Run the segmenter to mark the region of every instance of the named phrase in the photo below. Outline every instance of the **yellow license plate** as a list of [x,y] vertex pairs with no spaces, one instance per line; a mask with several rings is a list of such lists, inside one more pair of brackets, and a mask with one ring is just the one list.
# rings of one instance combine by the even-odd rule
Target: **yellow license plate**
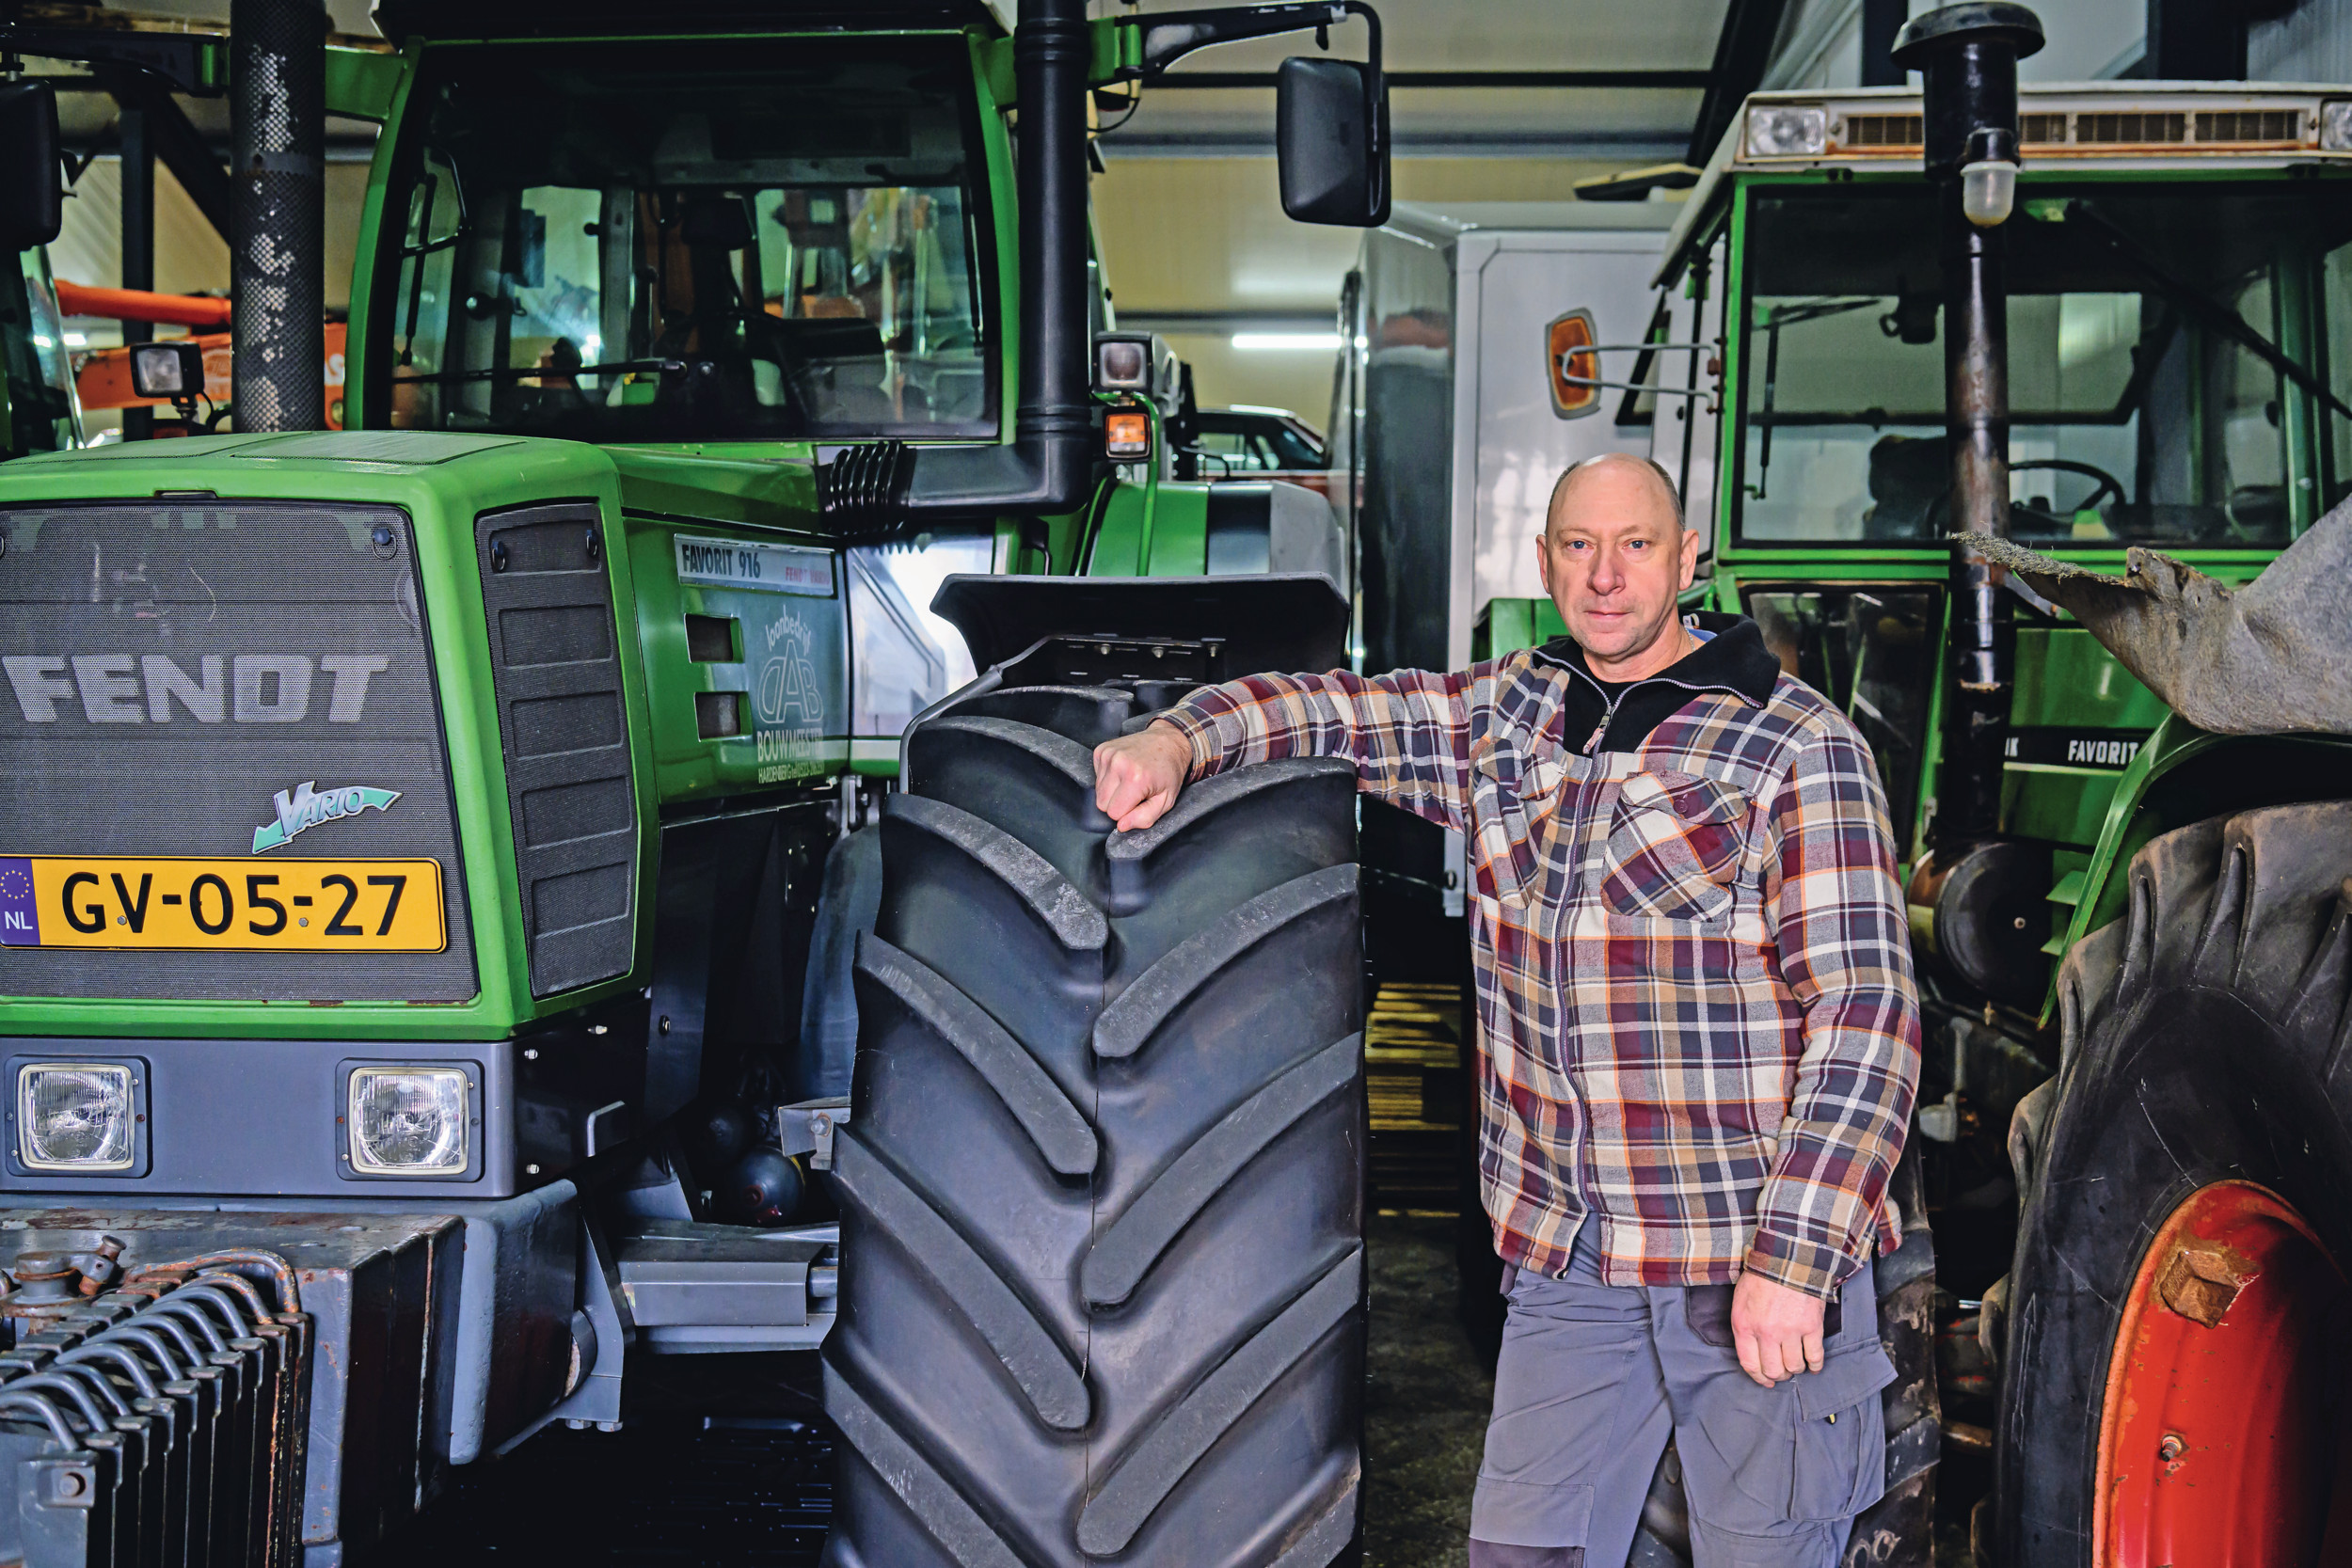
[[297,951],[439,952],[447,945],[439,866],[435,860],[283,860],[259,869],[253,862],[229,859],[0,856],[0,947],[86,948],[196,951]]

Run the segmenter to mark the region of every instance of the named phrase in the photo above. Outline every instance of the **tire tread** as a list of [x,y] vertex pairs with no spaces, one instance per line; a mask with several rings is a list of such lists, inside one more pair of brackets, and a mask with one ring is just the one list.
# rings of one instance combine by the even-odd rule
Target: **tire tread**
[[829,1568],[1069,1568],[1183,1560],[1232,1568],[1327,1568],[1356,1552],[1364,1322],[1362,1009],[1352,767],[1317,758],[1239,768],[1195,784],[1155,832],[1119,836],[1092,807],[1090,744],[1117,729],[1136,700],[1109,688],[998,689],[945,705],[908,736],[906,786],[883,807],[882,913],[855,959],[861,1035],[851,1119],[837,1132],[835,1180],[844,1233],[839,1311],[822,1354],[846,1436]]

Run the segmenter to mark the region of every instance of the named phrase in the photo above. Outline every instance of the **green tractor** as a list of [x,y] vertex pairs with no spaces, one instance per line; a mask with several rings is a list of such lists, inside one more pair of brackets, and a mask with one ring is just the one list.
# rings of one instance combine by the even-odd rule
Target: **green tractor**
[[[1358,0],[1087,20],[1084,0],[1023,0],[1018,22],[963,0],[569,8],[386,0],[388,52],[317,47],[315,8],[242,6],[230,37],[179,39],[183,73],[239,95],[237,434],[37,455],[0,473],[0,982],[7,1129],[0,1158],[0,1556],[29,1561],[340,1561],[365,1556],[445,1485],[552,1424],[613,1430],[686,1369],[798,1351],[800,1411],[821,1398],[845,1439],[835,1563],[1166,1561],[1180,1540],[1226,1561],[1323,1568],[1356,1539],[1363,1315],[1360,996],[1352,783],[1324,764],[1247,770],[1119,847],[1091,808],[1087,749],[1205,679],[1343,658],[1347,569],[1329,506],[1297,486],[1165,479],[1184,404],[1163,351],[1115,327],[1089,242],[1089,93],[1122,96],[1194,48],[1303,29],[1371,33],[1370,63],[1302,55],[1279,78],[1284,205],[1301,220],[1365,225],[1386,217],[1387,127],[1375,15]],[[381,122],[352,290],[345,432],[317,429],[315,135],[304,104]],[[142,387],[194,384],[159,343]]]
[[[1900,1379],[1888,1391],[1888,1497],[1857,1525],[1849,1561],[1928,1563],[1939,1455],[1943,1515],[1988,1565],[2334,1561],[2348,1539],[2340,1316],[2352,1301],[2352,1092],[2344,1074],[2352,862],[2352,716],[2344,696],[2345,497],[2352,494],[2352,93],[2236,82],[2017,87],[2013,61],[2041,39],[2022,7],[1968,4],[1915,18],[1904,40],[1927,87],[1755,94],[1698,182],[1668,244],[1656,324],[1638,351],[1576,356],[1564,374],[1637,386],[1617,418],[1653,423],[1653,454],[1681,478],[1708,552],[1690,606],[1753,615],[1790,673],[1837,700],[1875,749],[1902,855],[1922,990],[1926,1054],[1914,1148],[1896,1185],[1913,1241],[1879,1269]],[[1561,630],[1548,601],[1498,599],[1479,609],[1486,651],[1500,655]],[[1645,1519],[1659,1545],[1684,1550],[1669,1465]]]

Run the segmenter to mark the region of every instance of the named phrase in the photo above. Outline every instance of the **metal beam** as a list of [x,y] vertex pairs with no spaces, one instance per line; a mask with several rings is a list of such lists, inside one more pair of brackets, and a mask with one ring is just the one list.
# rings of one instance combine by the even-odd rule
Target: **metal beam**
[[1788,0],[1729,0],[1707,87],[1684,161],[1704,167],[1718,142],[1733,123],[1743,99],[1760,86]]
[[1336,332],[1332,309],[1304,305],[1291,309],[1268,308],[1220,309],[1120,309],[1118,314],[1120,329],[1172,334],[1209,335],[1236,332],[1287,332],[1309,333]]
[[2147,0],[2145,28],[2146,44],[2141,76],[2157,80],[2243,80],[2248,72],[2247,7],[2223,6],[2212,0]]
[[1892,49],[1896,36],[1908,18],[1908,0],[1863,0],[1861,22],[1862,85],[1866,87],[1901,87],[1907,84],[1908,72],[1893,61]]
[[[1530,130],[1520,126],[1445,131],[1395,130],[1391,145],[1395,157],[1581,159],[1626,164],[1659,163],[1680,158],[1686,132],[1672,123],[1661,126],[1613,129],[1609,131]],[[1126,129],[1102,135],[1095,144],[1104,158],[1263,158],[1276,152],[1272,128],[1198,126],[1162,131]]]
[[[1632,70],[1384,71],[1383,79],[1391,89],[1692,89],[1707,87],[1713,78],[1708,71],[1670,69]],[[1276,71],[1170,71],[1149,79],[1145,90],[1154,93],[1170,89],[1273,89],[1277,85]]]
[[[120,191],[120,284],[126,290],[152,291],[154,287],[155,232],[155,158],[146,110],[124,107],[119,117],[121,169]],[[122,433],[125,439],[146,439],[153,435],[153,411],[144,406],[122,410]],[[126,320],[121,323],[121,341],[127,345],[147,342],[154,337],[150,324]]]
[[205,140],[157,78],[134,69],[103,64],[92,69],[123,111],[141,114],[153,153],[170,171],[196,206],[226,243],[230,235],[230,184],[228,175]]

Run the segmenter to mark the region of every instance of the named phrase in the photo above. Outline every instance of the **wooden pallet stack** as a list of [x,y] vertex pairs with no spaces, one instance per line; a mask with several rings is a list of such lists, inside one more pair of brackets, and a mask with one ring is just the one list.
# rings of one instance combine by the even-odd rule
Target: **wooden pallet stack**
[[1462,1067],[1463,994],[1459,985],[1390,982],[1379,985],[1367,1022],[1365,1038],[1371,1132],[1370,1153],[1372,1201],[1380,1209],[1453,1212],[1459,1204],[1458,1137],[1468,1107]]

